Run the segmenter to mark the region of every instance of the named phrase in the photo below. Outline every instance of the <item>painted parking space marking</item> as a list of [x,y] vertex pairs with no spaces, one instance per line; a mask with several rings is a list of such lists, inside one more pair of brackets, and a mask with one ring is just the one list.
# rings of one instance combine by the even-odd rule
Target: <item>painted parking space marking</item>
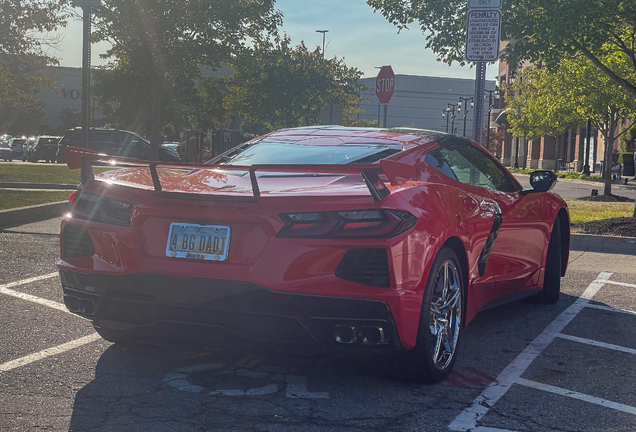
[[591,403],[616,410],[631,414],[636,416],[636,407],[634,407],[581,393],[529,380],[520,377],[517,384],[536,389],[545,391],[556,394]]
[[589,285],[580,297],[545,328],[543,332],[532,341],[499,375],[496,382],[491,383],[473,402],[470,406],[460,413],[449,426],[449,430],[466,432],[474,430],[477,426],[477,422],[481,420],[497,402],[520,378],[530,365],[554,339],[583,309],[600,289],[613,273],[603,272],[593,281]]
[[606,284],[614,285],[619,286],[634,288],[636,288],[636,284],[631,284],[622,282],[614,281],[606,281]]
[[58,272],[48,274],[30,278],[6,284],[0,285],[0,293],[5,295],[35,303],[68,313],[70,313],[64,304],[50,300],[13,290],[10,288],[52,278],[59,276]]
[[624,352],[630,354],[636,355],[636,349],[621,346],[602,342],[570,335],[564,334],[558,334],[557,337],[563,339],[585,344],[598,347]]
[[619,403],[578,392],[522,378],[521,376],[530,365],[555,338],[566,340],[588,345],[636,355],[636,349],[621,346],[561,333],[565,327],[585,308],[591,308],[616,313],[636,315],[636,312],[590,303],[593,298],[604,285],[615,285],[636,288],[636,285],[608,280],[613,273],[603,272],[589,285],[581,296],[563,312],[512,361],[500,374],[495,382],[488,387],[474,400],[473,404],[460,413],[450,425],[449,430],[467,432],[515,432],[501,429],[478,426],[477,424],[489,411],[493,406],[509,389],[514,384],[548,392],[634,415],[636,415],[636,407]]
[[585,307],[596,309],[603,310],[611,312],[622,313],[636,316],[636,311],[632,311],[618,308],[611,307],[603,305],[591,304],[589,304]]
[[[167,373],[164,377],[164,383],[178,390],[194,393],[205,394],[209,396],[236,397],[245,396],[259,396],[278,393],[281,388],[285,388],[285,394],[286,398],[303,399],[329,399],[329,392],[310,392],[307,387],[307,378],[303,376],[279,373],[283,368],[262,367],[255,370],[250,370],[259,364],[265,358],[248,356],[229,366],[223,363],[215,363],[186,366]],[[204,373],[206,372],[217,373],[219,378],[225,381],[231,381],[236,378],[244,378],[253,379],[257,382],[265,380],[270,383],[251,388],[231,389],[210,389],[203,386],[191,383],[187,378],[190,374]]]
[[90,343],[100,339],[100,336],[96,334],[92,334],[54,347],[52,347],[17,359],[0,364],[0,373],[9,371],[52,356],[71,350]]

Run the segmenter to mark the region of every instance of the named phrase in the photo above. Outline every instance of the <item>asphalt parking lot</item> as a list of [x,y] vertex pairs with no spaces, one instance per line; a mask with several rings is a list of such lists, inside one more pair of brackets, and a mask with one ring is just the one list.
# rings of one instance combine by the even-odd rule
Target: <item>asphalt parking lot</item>
[[0,328],[0,430],[107,431],[463,431],[487,432],[524,431],[636,431],[636,311],[636,256],[572,252],[569,274],[563,279],[561,300],[555,305],[547,306],[513,303],[480,313],[464,332],[460,355],[450,379],[436,386],[406,384],[389,379],[384,362],[361,359],[320,359],[227,350],[222,351],[147,347],[123,348],[98,339],[89,323],[65,311],[55,265],[58,258],[59,218],[0,230],[0,309],[3,319]]

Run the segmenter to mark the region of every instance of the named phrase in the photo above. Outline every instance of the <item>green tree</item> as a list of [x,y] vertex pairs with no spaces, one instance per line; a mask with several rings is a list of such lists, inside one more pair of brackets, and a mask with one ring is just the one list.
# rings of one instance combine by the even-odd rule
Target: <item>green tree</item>
[[298,126],[319,124],[320,111],[328,103],[339,104],[347,118],[355,117],[355,110],[360,100],[359,92],[366,87],[358,81],[362,74],[357,68],[347,67],[343,59],[323,59],[320,48],[310,51],[303,43],[293,48],[289,37],[260,40],[230,63],[234,73],[228,85],[229,94],[225,101],[225,106],[230,112],[241,115],[244,120],[244,128],[250,128],[249,132],[260,132]]
[[[604,194],[611,195],[611,171],[612,151],[616,140],[633,126],[633,122],[629,120],[636,112],[636,99],[623,87],[615,83],[583,55],[578,54],[562,60],[557,68],[553,70],[534,68],[521,74],[522,79],[516,79],[514,83],[506,88],[506,102],[511,107],[508,117],[512,132],[518,134],[528,130],[528,124],[531,128],[528,138],[535,138],[542,134],[557,135],[576,124],[583,124],[588,117],[604,138],[605,143],[604,160],[606,165]],[[609,65],[614,69],[628,76],[630,67],[629,61],[623,53],[609,50],[601,58],[604,63]],[[617,133],[619,123],[621,132]]]
[[102,6],[95,8],[95,41],[108,41],[112,45],[102,57],[110,60],[104,79],[102,101],[116,101],[121,104],[116,117],[130,115],[135,119],[138,130],[147,122],[151,144],[151,159],[157,159],[161,127],[172,121],[167,115],[180,105],[178,92],[193,85],[193,81],[199,78],[202,66],[216,67],[244,46],[248,40],[257,40],[265,33],[274,32],[280,21],[280,14],[273,9],[274,0],[257,1],[245,0],[211,2],[207,0],[105,0]]
[[[636,81],[633,74],[636,70],[636,7],[633,0],[606,0],[595,2],[579,0],[504,0],[503,5],[502,40],[515,41],[505,51],[504,56],[514,67],[525,60],[541,62],[550,67],[556,67],[564,56],[578,53],[583,55],[596,67],[609,77],[613,82],[636,96]],[[467,4],[466,0],[367,0],[368,4],[401,30],[414,24],[419,25],[427,40],[426,46],[438,55],[438,60],[451,64],[454,60],[464,65],[464,58]],[[631,73],[626,74],[606,61],[605,52],[608,47],[614,51],[622,53],[628,58]]]
[[65,26],[69,15],[66,9],[67,1],[15,0],[0,0],[0,14],[2,21],[0,28],[0,133],[24,134],[38,131],[43,112],[43,108],[39,98],[40,89],[44,86],[53,86],[53,80],[43,72],[43,67],[50,64],[55,64],[56,60],[47,55],[46,48],[56,43],[56,39],[45,36],[49,32],[53,31],[61,26]]

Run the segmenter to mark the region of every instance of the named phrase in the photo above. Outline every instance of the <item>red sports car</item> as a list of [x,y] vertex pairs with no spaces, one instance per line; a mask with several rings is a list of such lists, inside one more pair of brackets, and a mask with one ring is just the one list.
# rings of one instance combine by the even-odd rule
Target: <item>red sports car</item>
[[[523,189],[513,176],[487,152],[468,139],[426,130],[345,128],[329,126],[281,130],[247,142],[202,165],[142,161],[100,155],[83,149],[67,148],[68,167],[82,169],[82,183],[71,198],[71,210],[61,225],[61,260],[58,265],[67,309],[91,320],[100,336],[115,343],[189,343],[287,349],[305,353],[391,354],[402,376],[410,381],[437,382],[447,377],[455,361],[462,329],[482,308],[530,295],[535,302],[556,303],[569,252],[569,216],[566,203],[550,190],[557,179],[550,171],[535,171],[531,177],[532,189]],[[95,175],[91,165],[96,162],[129,166]]]

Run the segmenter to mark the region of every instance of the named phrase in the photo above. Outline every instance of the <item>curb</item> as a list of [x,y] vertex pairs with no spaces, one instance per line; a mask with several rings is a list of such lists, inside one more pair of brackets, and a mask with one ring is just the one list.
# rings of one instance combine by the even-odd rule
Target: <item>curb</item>
[[630,237],[608,236],[584,234],[571,234],[570,243],[570,250],[579,251],[583,251],[629,255],[636,255],[636,237]]
[[48,189],[71,190],[76,190],[78,185],[58,184],[34,183],[11,182],[0,182],[0,188],[28,189]]
[[69,211],[69,205],[68,201],[50,203],[0,211],[0,229],[31,222],[44,220],[60,216]]

